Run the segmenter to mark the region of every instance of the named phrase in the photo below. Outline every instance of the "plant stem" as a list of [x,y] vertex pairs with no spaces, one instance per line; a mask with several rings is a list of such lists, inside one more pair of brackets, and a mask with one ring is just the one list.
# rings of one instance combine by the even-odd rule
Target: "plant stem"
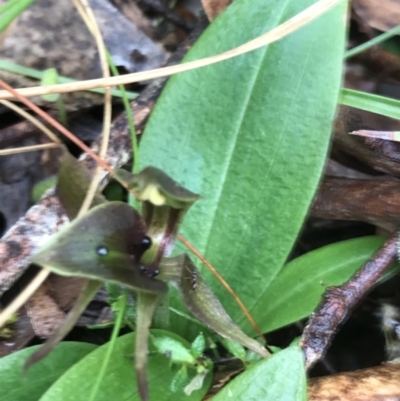
[[356,55],[374,46],[379,44],[400,33],[400,25],[398,25],[388,31],[383,33],[368,41],[350,50],[345,53],[345,59],[347,59]]
[[125,310],[127,305],[127,292],[126,289],[119,298],[119,303],[118,301],[119,307],[117,317],[110,340],[108,345],[107,352],[102,365],[94,387],[93,388],[90,396],[89,401],[94,401],[98,392],[101,383],[103,379],[106,372],[107,367],[113,351],[114,349],[115,343],[122,325],[123,319],[125,314]]

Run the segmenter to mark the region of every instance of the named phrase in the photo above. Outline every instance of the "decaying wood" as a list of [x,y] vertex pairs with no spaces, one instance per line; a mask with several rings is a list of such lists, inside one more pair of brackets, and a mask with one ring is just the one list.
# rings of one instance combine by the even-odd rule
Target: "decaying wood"
[[356,14],[370,26],[381,31],[386,31],[400,24],[400,12],[398,0],[353,0],[352,5]]
[[51,336],[57,329],[65,317],[64,313],[56,302],[49,294],[50,281],[46,281],[32,296],[26,306],[27,315],[30,319],[34,331],[37,336],[44,338]]
[[396,177],[400,177],[400,143],[380,139],[359,137],[353,135],[349,135],[350,132],[362,129],[371,129],[362,122],[362,118],[358,112],[348,107],[341,107],[340,112],[335,123],[333,148],[332,157],[340,160],[342,152],[353,157],[354,166],[364,169],[370,167],[371,171],[383,172]]
[[400,181],[396,179],[353,179],[337,177],[325,177],[314,200],[311,211],[311,216],[327,219],[349,220],[362,221],[370,223],[375,223],[378,221],[386,221],[396,223],[400,223]]
[[366,369],[310,379],[308,387],[308,401],[400,401],[400,365],[395,363],[387,363],[380,366]]
[[396,260],[397,252],[398,235],[397,232],[391,237],[384,244],[363,266],[351,279],[341,286],[331,287],[327,288],[326,292],[316,310],[311,316],[303,333],[300,344],[305,355],[306,368],[311,368],[325,353],[337,331],[345,321],[349,314],[367,292],[371,289],[378,279]]

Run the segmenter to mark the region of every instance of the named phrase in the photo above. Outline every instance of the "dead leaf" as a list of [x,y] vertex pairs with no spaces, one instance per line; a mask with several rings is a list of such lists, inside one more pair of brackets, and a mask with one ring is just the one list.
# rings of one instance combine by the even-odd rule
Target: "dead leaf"
[[202,3],[207,16],[210,21],[214,20],[218,15],[222,12],[231,4],[232,0],[202,0]]
[[309,381],[308,393],[309,401],[332,401],[336,400],[345,401],[396,401],[400,400],[400,364],[387,363],[383,365],[371,368],[350,372],[346,372],[328,376],[313,378]]
[[12,325],[12,331],[13,329],[12,337],[5,339],[0,339],[0,358],[18,350],[26,346],[32,339],[35,335],[34,331],[29,318],[26,314],[26,310],[23,306],[18,313],[16,323]]
[[400,24],[400,5],[398,0],[353,0],[352,4],[356,14],[370,26],[381,31],[386,31]]
[[27,314],[30,320],[35,333],[38,337],[47,338],[51,336],[58,328],[65,318],[65,315],[54,300],[47,292],[50,288],[50,284],[47,280],[32,296],[26,305]]

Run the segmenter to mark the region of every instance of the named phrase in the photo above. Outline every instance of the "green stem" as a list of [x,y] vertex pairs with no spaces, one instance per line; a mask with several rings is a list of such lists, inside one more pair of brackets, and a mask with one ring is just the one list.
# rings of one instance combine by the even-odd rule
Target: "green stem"
[[[132,174],[139,174],[139,163],[138,144],[137,137],[132,110],[127,96],[126,95],[126,91],[123,85],[119,85],[119,88],[127,117],[131,136],[132,147],[133,159]],[[110,68],[114,76],[120,75],[116,67],[113,62],[111,56],[107,50],[107,57]],[[129,193],[129,204],[137,209],[139,208],[139,203],[133,195]]]
[[[40,80],[44,77],[45,71],[42,71],[17,64],[7,60],[0,60],[0,70],[6,71],[17,74],[26,76],[27,77]],[[73,79],[62,76],[58,76],[58,83],[69,83],[78,82],[78,80]],[[131,100],[135,99],[137,97],[137,93],[128,91],[125,91],[127,98]],[[111,92],[114,97],[123,97],[120,91],[113,88]],[[91,92],[97,93],[104,94],[104,89],[98,88],[89,90]]]
[[198,325],[207,330],[209,330],[208,326],[207,326],[199,320],[191,316],[172,307],[169,307],[169,310],[177,315],[182,317],[187,320]]
[[66,110],[64,103],[62,99],[62,96],[59,96],[56,102],[57,108],[58,109],[60,122],[66,127],[68,127],[68,122]]
[[122,325],[123,319],[125,314],[125,310],[127,305],[127,297],[128,295],[126,289],[123,294],[119,298],[119,308],[116,321],[113,330],[108,346],[106,355],[104,359],[96,382],[93,388],[90,396],[89,401],[94,401],[98,392],[101,383],[105,375],[108,364],[115,346],[115,343]]
[[340,92],[338,103],[344,105],[378,114],[392,118],[400,119],[400,101],[398,100],[368,93],[344,88],[342,88]]
[[0,20],[0,32],[3,32],[11,22],[21,14],[34,0],[19,0],[13,1],[8,2],[1,7],[0,11],[2,14]]
[[350,50],[345,53],[345,59],[352,57],[370,48],[371,47],[379,44],[396,35],[400,33],[400,25],[398,25],[388,31],[383,33],[368,41]]

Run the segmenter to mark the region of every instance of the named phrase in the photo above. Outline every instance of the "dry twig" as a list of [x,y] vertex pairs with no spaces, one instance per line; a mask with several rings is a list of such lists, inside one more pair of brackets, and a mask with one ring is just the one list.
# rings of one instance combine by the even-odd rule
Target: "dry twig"
[[345,321],[349,314],[365,294],[369,291],[379,278],[385,271],[396,260],[397,250],[398,235],[397,232],[391,237],[384,244],[364,265],[349,281],[341,286],[327,288],[326,292],[320,304],[311,316],[302,336],[301,345],[305,355],[307,369],[312,367],[325,353],[338,329]]

